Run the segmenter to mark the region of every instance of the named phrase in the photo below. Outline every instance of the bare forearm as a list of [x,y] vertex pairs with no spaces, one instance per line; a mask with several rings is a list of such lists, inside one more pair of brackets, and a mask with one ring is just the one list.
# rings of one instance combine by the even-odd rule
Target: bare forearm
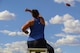
[[29,12],[32,13],[32,10],[31,10],[27,8],[26,7],[25,12]]
[[23,32],[27,34],[30,33],[26,30],[22,29]]

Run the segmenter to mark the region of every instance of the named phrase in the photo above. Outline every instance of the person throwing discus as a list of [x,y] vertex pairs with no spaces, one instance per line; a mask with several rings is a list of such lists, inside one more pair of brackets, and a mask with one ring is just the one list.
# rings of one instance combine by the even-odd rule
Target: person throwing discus
[[43,17],[42,17],[37,9],[33,9],[31,10],[27,8],[26,7],[25,12],[30,12],[32,16],[32,19],[26,22],[22,27],[23,28],[21,28],[24,33],[28,34],[29,33],[26,29],[30,28],[30,32],[31,31],[28,38],[27,42],[28,48],[47,48],[49,53],[54,53],[54,48],[49,45],[46,41],[44,35],[45,21]]

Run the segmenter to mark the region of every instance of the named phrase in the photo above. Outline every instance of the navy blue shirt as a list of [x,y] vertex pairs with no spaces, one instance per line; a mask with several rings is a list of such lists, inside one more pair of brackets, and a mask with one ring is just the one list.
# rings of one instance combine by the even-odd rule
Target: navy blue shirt
[[40,23],[40,18],[34,18],[34,23],[30,28],[31,32],[29,36],[28,41],[36,40],[42,38],[44,38],[44,27],[46,26]]

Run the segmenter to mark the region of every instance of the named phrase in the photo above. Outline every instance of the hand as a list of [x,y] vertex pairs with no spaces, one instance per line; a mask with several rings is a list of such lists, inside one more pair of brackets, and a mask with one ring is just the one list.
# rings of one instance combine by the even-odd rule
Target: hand
[[27,34],[30,32],[26,31],[24,32]]

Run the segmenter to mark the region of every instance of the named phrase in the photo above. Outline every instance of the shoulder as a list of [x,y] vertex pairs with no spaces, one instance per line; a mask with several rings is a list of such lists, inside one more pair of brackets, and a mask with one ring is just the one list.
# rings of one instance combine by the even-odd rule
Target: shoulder
[[27,22],[31,23],[34,22],[34,19],[32,19]]
[[40,22],[44,25],[45,25],[45,21],[43,17],[41,16],[39,16],[40,20]]
[[33,25],[34,21],[34,19],[32,19],[26,22],[30,24],[31,27]]
[[44,21],[44,18],[43,17],[39,15],[39,18]]
[[34,19],[30,19],[32,20],[29,20],[25,23],[30,23],[34,22]]

